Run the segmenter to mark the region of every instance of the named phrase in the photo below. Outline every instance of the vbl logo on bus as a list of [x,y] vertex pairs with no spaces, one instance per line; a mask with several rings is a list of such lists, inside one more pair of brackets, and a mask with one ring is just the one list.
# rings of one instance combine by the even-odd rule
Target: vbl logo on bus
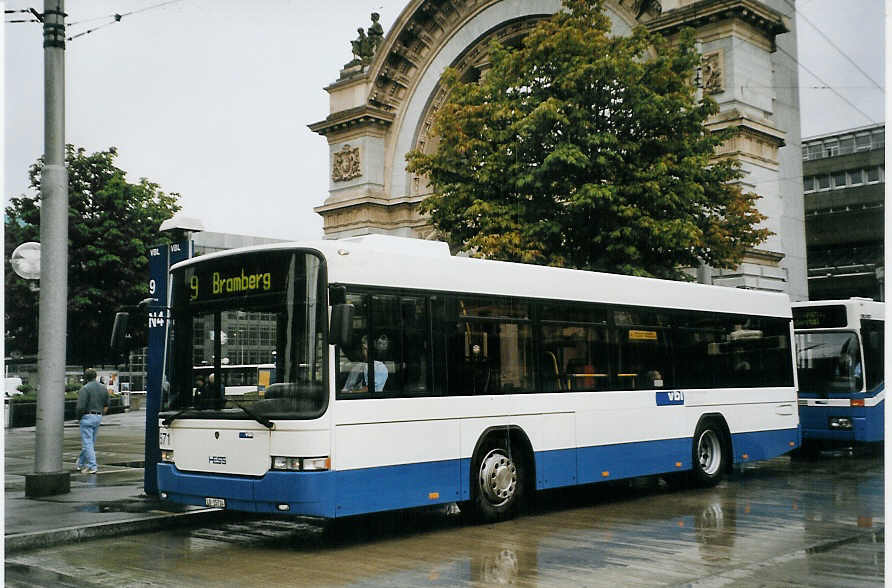
[[684,405],[684,394],[680,391],[658,391],[656,394],[656,402],[657,406],[680,405]]

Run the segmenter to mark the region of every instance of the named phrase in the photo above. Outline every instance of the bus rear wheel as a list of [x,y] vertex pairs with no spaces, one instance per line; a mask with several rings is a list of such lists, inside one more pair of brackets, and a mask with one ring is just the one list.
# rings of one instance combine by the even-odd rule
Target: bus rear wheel
[[692,475],[694,483],[699,486],[706,487],[716,486],[722,479],[726,468],[726,461],[728,457],[725,450],[724,434],[720,427],[713,421],[706,421],[699,424],[694,435],[692,448],[693,454],[693,470]]
[[480,522],[495,522],[511,518],[517,514],[526,497],[527,483],[527,467],[524,453],[509,443],[489,439],[481,445],[472,461],[471,475],[472,483],[470,506],[472,518]]

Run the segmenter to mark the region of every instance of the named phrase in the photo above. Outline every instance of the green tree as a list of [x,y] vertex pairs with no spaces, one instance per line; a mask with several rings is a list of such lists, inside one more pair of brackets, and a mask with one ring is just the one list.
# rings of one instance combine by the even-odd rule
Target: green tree
[[[70,363],[94,364],[111,361],[108,346],[115,312],[125,305],[131,305],[146,297],[148,277],[147,247],[164,241],[158,232],[161,223],[179,210],[178,194],[164,194],[158,185],[143,178],[134,184],[126,181],[126,173],[113,164],[118,152],[114,147],[90,154],[83,149],[67,145],[66,152],[69,198],[68,249],[68,299],[67,358]],[[29,283],[16,275],[9,264],[9,254],[20,243],[39,240],[40,208],[40,183],[44,160],[40,159],[29,169],[30,187],[35,194],[12,198],[5,210],[5,244],[7,253],[5,281],[5,317],[7,350],[28,354],[36,353],[39,299]]]
[[730,159],[714,160],[715,149],[734,132],[709,132],[703,124],[719,109],[713,99],[698,99],[694,77],[699,58],[692,33],[688,30],[674,46],[640,26],[629,37],[613,37],[600,0],[564,0],[564,9],[535,27],[517,49],[491,44],[491,68],[479,82],[463,82],[455,70],[447,70],[442,81],[450,95],[435,117],[433,132],[441,139],[435,153],[409,152],[409,171],[426,176],[434,192],[421,206],[452,248],[488,258],[684,280],[683,267],[695,267],[701,261],[716,267],[732,267],[740,262],[745,250],[765,240],[770,232],[757,226],[765,217],[756,209],[757,194],[743,192],[736,182],[743,176],[738,162]]

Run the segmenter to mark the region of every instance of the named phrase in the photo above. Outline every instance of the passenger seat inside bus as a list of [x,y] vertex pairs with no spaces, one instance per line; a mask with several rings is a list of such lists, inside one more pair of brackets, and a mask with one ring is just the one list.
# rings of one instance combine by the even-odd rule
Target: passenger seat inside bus
[[563,391],[564,387],[561,384],[560,370],[557,358],[553,352],[547,351],[543,353],[542,375],[543,379],[542,383],[543,387],[543,392],[556,392]]

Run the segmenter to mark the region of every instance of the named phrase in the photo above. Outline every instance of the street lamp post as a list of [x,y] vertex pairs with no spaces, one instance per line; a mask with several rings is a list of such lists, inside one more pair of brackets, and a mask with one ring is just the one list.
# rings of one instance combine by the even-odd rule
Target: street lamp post
[[67,493],[71,490],[69,473],[62,471],[67,310],[68,222],[68,181],[65,159],[64,83],[65,19],[63,0],[45,0],[43,18],[44,44],[44,104],[45,108],[44,131],[45,146],[41,182],[40,228],[41,256],[38,344],[38,367],[39,387],[37,399],[36,434],[34,474],[26,474],[25,496],[32,498]]

